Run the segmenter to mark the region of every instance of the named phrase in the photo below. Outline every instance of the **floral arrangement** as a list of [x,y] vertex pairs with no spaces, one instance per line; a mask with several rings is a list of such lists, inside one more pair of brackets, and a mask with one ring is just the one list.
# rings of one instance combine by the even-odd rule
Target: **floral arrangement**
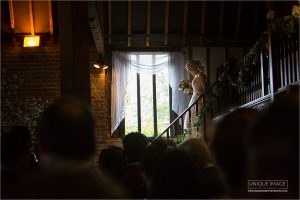
[[271,29],[275,36],[276,37],[279,39],[281,39],[285,37],[289,37],[290,35],[296,31],[296,27],[299,22],[300,14],[298,5],[293,5],[292,9],[291,14],[286,16],[282,18],[278,16],[278,12],[277,14],[274,10],[271,10],[267,13],[266,18],[269,25]]
[[218,72],[217,89],[220,91],[231,86],[232,85],[237,85],[237,81],[236,64],[236,60],[233,58],[229,58],[218,68]]
[[181,80],[178,84],[178,89],[182,91],[186,94],[191,95],[193,94],[193,90],[192,85],[190,80]]

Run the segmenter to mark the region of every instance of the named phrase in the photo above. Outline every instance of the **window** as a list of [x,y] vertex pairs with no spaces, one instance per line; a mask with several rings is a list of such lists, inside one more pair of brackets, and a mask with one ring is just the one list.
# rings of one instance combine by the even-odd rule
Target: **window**
[[[133,66],[130,66],[127,89],[126,90],[125,115],[125,134],[135,131],[141,132],[148,137],[152,137],[162,133],[165,128],[170,124],[170,111],[168,70],[168,66],[164,65],[160,70],[155,73],[138,72],[133,70]],[[157,53],[131,53],[130,58],[135,63],[137,63],[142,66],[156,66],[162,63],[166,63],[169,58],[167,54]]]

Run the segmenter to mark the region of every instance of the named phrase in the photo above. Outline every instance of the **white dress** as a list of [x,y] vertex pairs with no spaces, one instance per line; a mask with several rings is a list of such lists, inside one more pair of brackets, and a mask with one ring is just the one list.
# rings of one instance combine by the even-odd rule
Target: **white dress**
[[[202,137],[204,128],[203,127],[203,123],[201,123],[201,125],[198,129],[198,131],[197,128],[192,128],[192,126],[195,120],[197,114],[196,113],[196,103],[191,109],[191,123],[189,123],[189,112],[186,113],[184,123],[184,129],[188,128],[191,128],[191,131],[191,133],[190,135],[186,135],[184,140],[186,140],[192,138],[200,138]],[[196,75],[194,79],[192,80],[193,94],[190,101],[189,106],[195,102],[199,97],[200,95],[204,90],[206,86],[205,82],[205,78],[204,74],[200,74],[202,75]],[[198,102],[198,114],[203,108],[203,99]]]

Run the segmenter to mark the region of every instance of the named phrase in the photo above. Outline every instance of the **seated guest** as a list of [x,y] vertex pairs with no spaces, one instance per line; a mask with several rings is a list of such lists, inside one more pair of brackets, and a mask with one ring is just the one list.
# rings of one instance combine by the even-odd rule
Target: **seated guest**
[[[14,181],[21,175],[29,169],[30,165],[30,132],[26,127],[22,126],[13,126],[10,131],[1,135],[1,187],[9,183]],[[5,189],[2,187],[2,191]]]
[[199,139],[190,139],[185,142],[179,146],[179,149],[185,151],[191,160],[197,172],[200,184],[201,198],[219,198],[225,196],[225,181],[222,174],[220,169],[214,164],[210,150],[207,144],[203,140]]
[[38,146],[40,155],[41,169],[39,173],[28,174],[17,184],[12,187],[10,197],[17,198],[116,198],[125,197],[121,189],[117,188],[109,182],[100,178],[95,171],[91,168],[92,163],[90,159],[94,155],[95,149],[94,120],[88,106],[76,98],[67,96],[57,100],[44,111],[41,117],[38,128]]
[[146,136],[140,133],[136,132],[132,132],[125,136],[123,139],[124,155],[127,162],[124,173],[122,177],[122,181],[123,183],[129,191],[132,198],[145,198],[147,195],[147,190],[145,180],[143,176],[142,171],[140,164],[140,160],[142,156],[144,151],[148,144],[148,141]]
[[192,162],[189,158],[184,151],[175,149],[167,151],[163,154],[156,168],[154,173],[153,178],[151,189],[149,197],[151,198],[168,199],[180,199],[201,198],[201,194],[199,180],[198,182],[197,174]]
[[115,146],[111,146],[106,149],[103,149],[100,154],[99,157],[99,169],[102,175],[108,177],[114,178],[116,181],[120,181],[121,177],[124,172],[125,166],[125,160],[123,154],[123,149],[119,147]]
[[142,156],[141,160],[141,164],[143,171],[145,175],[146,184],[149,192],[150,188],[153,176],[154,171],[158,164],[160,159],[164,152],[168,149],[168,144],[163,140],[159,139],[150,144],[145,150]]
[[249,139],[251,158],[249,155],[250,170],[250,179],[261,180],[278,180],[279,183],[282,180],[288,180],[284,182],[285,186],[281,187],[276,187],[273,189],[286,189],[286,192],[278,192],[274,193],[270,192],[262,193],[256,193],[256,198],[260,198],[262,199],[269,198],[292,199],[299,199],[299,92],[291,93],[281,99],[275,99],[275,101],[261,118],[255,125],[252,131],[252,133]]
[[234,198],[246,198],[249,194],[247,190],[247,182],[248,178],[247,173],[247,140],[249,135],[249,131],[256,118],[258,114],[257,111],[250,109],[239,109],[230,113],[223,118],[216,126],[216,132],[212,144],[214,154],[218,165],[220,166],[224,173],[226,181],[229,187],[229,197]]

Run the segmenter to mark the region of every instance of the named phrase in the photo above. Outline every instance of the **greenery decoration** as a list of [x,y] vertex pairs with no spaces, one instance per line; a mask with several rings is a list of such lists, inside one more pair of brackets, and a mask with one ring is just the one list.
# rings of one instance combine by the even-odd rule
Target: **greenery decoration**
[[224,62],[218,69],[217,89],[220,92],[224,91],[224,90],[232,85],[237,85],[237,78],[236,65],[236,61],[234,58],[230,58]]
[[206,101],[206,102],[205,106],[201,109],[193,122],[192,127],[189,127],[185,128],[183,134],[176,136],[175,141],[176,144],[179,144],[183,142],[186,136],[187,135],[191,135],[192,131],[192,128],[196,128],[194,129],[200,128],[200,127],[202,124],[201,123],[207,112],[211,107],[212,103],[213,102]]
[[269,25],[271,29],[272,33],[274,33],[274,36],[278,38],[278,39],[282,39],[286,37],[290,37],[291,34],[295,32],[296,32],[296,27],[298,23],[299,25],[299,6],[297,5],[293,5],[291,12],[291,14],[284,17],[283,18],[278,16],[278,13],[273,10],[270,10],[267,14],[266,18]]
[[[39,96],[27,96],[20,100],[18,100],[20,97],[17,98],[19,90],[24,83],[26,79],[21,75],[17,74],[13,74],[9,76],[3,73],[2,79],[2,83],[1,87],[4,97],[2,103],[2,107],[1,112],[2,116],[1,123],[2,129],[7,132],[12,126],[17,125],[22,125],[28,127],[31,134],[32,144],[35,144],[36,132],[36,128],[38,119],[41,113],[54,99],[47,100],[43,99]],[[2,72],[5,72],[5,69],[2,69]]]

